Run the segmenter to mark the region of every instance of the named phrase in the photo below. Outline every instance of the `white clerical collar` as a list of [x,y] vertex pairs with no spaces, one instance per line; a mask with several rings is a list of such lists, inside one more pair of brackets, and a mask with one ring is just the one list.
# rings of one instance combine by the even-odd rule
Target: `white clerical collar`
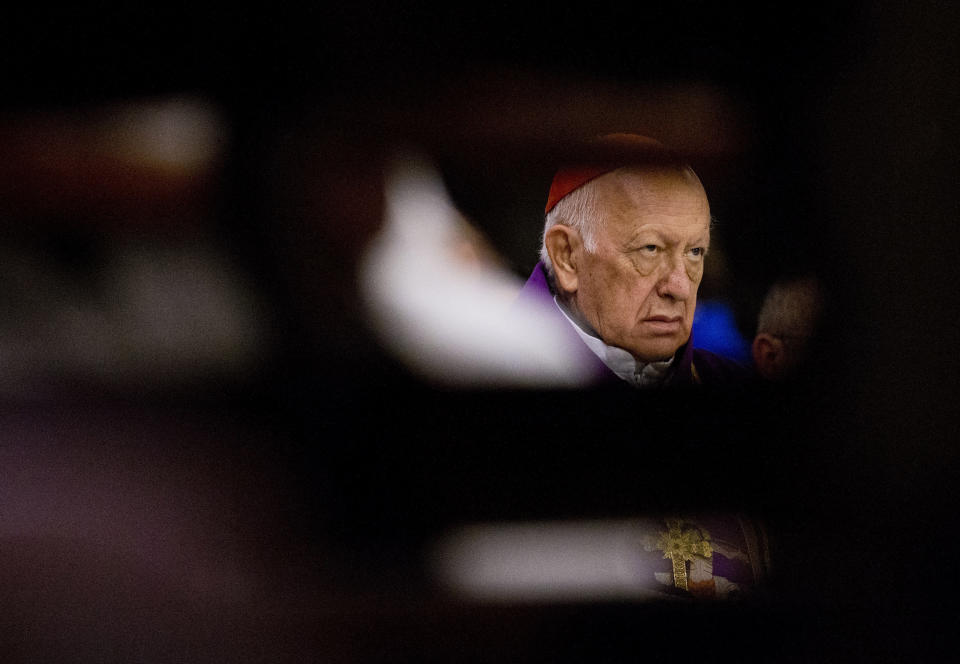
[[591,331],[584,329],[568,312],[556,296],[554,301],[558,308],[586,345],[605,365],[619,377],[634,387],[649,387],[659,385],[665,377],[667,372],[673,361],[672,357],[667,360],[657,362],[645,363],[637,361],[632,354],[621,348],[608,345]]

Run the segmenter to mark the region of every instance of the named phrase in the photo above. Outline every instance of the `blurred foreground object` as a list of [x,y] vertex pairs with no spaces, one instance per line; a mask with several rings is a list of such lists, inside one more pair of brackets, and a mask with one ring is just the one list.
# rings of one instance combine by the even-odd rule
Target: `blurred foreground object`
[[461,527],[439,542],[434,552],[434,570],[438,577],[450,588],[471,599],[489,601],[553,602],[562,601],[594,602],[616,600],[642,601],[693,598],[725,599],[740,596],[749,591],[768,574],[766,537],[747,518],[714,517],[683,520],[679,518],[486,524]]
[[517,314],[513,307],[522,284],[501,265],[482,239],[452,205],[435,169],[421,156],[405,155],[395,160],[387,174],[385,227],[371,243],[360,270],[361,286],[370,322],[384,345],[425,377],[446,385],[571,387],[583,384],[588,375],[588,364],[575,362],[565,333],[545,311],[535,308]]
[[0,274],[7,286],[0,295],[0,308],[5,314],[0,322],[0,396],[40,396],[71,384],[139,391],[184,385],[201,386],[222,378],[230,382],[241,380],[257,367],[264,340],[264,328],[256,295],[236,268],[216,248],[200,242],[115,243],[80,267],[63,265],[54,255],[36,249],[0,247]]
[[0,246],[0,368],[0,396],[11,398],[49,396],[96,387],[137,395],[187,386],[205,391],[214,385],[241,384],[259,367],[265,339],[264,308],[253,287],[216,235],[215,212],[221,166],[228,140],[227,123],[214,106],[198,98],[174,96],[0,118],[0,148],[6,156],[0,167],[0,213],[11,227]]
[[208,199],[210,179],[216,172],[227,140],[227,127],[215,108],[201,99],[171,97],[84,108],[0,117],[0,151],[6,156],[0,164],[0,206],[7,217],[43,218],[58,225],[82,224],[128,230],[148,224],[195,221],[192,217]]

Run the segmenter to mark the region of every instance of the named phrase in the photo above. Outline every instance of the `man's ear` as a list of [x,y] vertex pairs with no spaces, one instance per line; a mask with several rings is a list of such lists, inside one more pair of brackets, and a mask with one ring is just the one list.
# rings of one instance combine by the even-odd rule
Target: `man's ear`
[[785,358],[783,340],[767,333],[758,333],[754,339],[752,346],[752,354],[755,366],[759,374],[764,378],[770,380],[775,380],[780,377],[784,369]]
[[552,264],[557,288],[566,293],[574,293],[578,289],[577,254],[582,243],[578,231],[571,227],[561,224],[556,224],[546,231],[544,239],[545,245]]

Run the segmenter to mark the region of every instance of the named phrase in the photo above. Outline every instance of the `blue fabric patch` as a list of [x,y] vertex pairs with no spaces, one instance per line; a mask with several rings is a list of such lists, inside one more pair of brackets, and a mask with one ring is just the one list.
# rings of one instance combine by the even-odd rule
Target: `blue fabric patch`
[[701,301],[697,303],[692,329],[695,346],[708,350],[746,365],[752,365],[751,344],[738,330],[731,307],[723,301],[714,300],[710,301]]

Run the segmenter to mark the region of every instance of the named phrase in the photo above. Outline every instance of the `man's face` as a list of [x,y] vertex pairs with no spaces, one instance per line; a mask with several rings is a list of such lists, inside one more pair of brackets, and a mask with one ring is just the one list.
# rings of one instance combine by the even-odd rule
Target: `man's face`
[[580,247],[577,258],[578,287],[571,297],[574,307],[607,344],[628,350],[640,361],[655,361],[669,358],[689,339],[709,238],[710,212],[705,192],[693,172],[636,172],[622,169],[605,175],[595,181],[604,211],[605,223],[600,223],[596,234],[597,250],[589,253]]

